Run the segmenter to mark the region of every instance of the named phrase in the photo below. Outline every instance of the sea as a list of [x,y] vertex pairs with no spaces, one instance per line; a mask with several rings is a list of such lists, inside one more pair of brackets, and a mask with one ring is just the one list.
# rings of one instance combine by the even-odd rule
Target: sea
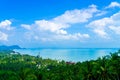
[[31,48],[33,49],[14,49],[15,52],[18,52],[22,54],[27,54],[29,55],[36,56],[38,55],[44,59],[49,59],[47,58],[51,59],[61,61],[61,60],[73,62],[80,62],[92,60],[96,60],[97,58],[102,57],[108,55],[110,55],[110,53],[113,53],[118,51],[120,49],[118,48],[74,48],[70,49],[72,48],[68,49],[48,49],[34,48],[35,49]]

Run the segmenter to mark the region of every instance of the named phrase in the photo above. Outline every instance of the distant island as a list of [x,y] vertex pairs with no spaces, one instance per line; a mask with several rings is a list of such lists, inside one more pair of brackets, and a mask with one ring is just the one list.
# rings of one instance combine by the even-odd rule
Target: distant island
[[21,47],[17,45],[7,46],[5,45],[1,45],[0,48],[0,50],[8,50],[19,49],[23,49]]

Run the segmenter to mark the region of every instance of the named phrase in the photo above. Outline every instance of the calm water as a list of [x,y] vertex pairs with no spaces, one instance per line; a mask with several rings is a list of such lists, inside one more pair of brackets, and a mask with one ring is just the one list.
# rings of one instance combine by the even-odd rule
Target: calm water
[[99,57],[106,56],[104,55],[109,55],[110,52],[115,52],[119,50],[120,49],[113,48],[111,49],[17,49],[13,51],[20,52],[22,54],[27,54],[37,56],[35,55],[41,54],[39,55],[43,58],[47,58],[59,60],[72,61],[76,62],[79,61],[84,61],[93,59],[97,59]]

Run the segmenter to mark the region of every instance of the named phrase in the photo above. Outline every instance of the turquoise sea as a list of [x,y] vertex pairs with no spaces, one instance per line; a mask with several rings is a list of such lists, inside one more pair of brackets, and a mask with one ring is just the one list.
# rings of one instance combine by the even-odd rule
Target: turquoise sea
[[88,48],[74,49],[41,49],[35,48],[37,49],[15,49],[14,51],[18,52],[22,54],[27,54],[35,56],[39,55],[43,58],[45,59],[48,58],[58,60],[62,60],[75,62],[80,61],[93,60],[98,58],[99,57],[106,56],[104,55],[109,55],[111,51],[112,52],[115,52],[119,50],[118,48]]

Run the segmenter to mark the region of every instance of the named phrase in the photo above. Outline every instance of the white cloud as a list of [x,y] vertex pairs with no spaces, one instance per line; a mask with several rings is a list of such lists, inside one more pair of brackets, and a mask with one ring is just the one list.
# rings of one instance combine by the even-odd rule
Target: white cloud
[[[63,14],[57,17],[50,20],[40,20],[34,21],[36,22],[32,25],[37,26],[38,29],[40,30],[49,31],[54,33],[67,34],[67,31],[63,30],[70,27],[72,25],[70,24],[81,23],[88,21],[89,18],[93,17],[93,14],[97,12],[99,10],[97,10],[95,5],[90,5],[88,9],[84,9],[80,10],[76,9],[75,10],[67,11]],[[29,25],[26,26],[29,27]]]
[[58,40],[56,41],[63,40],[71,40],[84,41],[82,40],[87,39],[91,37],[87,34],[75,33],[76,34],[72,34],[60,35],[61,34],[57,35],[50,35],[47,37],[42,37],[41,40],[44,41],[53,41]]
[[109,38],[107,33],[103,30],[99,29],[94,29],[93,31],[99,35],[100,37],[105,38]]
[[1,21],[0,24],[0,29],[11,30],[12,29],[11,24],[13,23],[9,20],[3,20],[5,21]]
[[71,25],[78,23],[83,23],[87,22],[90,18],[92,18],[94,14],[98,12],[97,8],[96,7],[98,6],[94,5],[90,5],[88,8],[84,9],[67,10],[65,13],[52,19],[48,20],[39,20],[35,21],[35,23],[31,25],[22,24],[21,26],[26,29],[34,33],[34,37],[35,36],[37,35],[37,39],[39,38],[43,40],[44,41],[54,39],[59,39],[57,40],[61,39],[66,40],[70,39],[79,40],[84,38],[88,38],[91,37],[87,34],[75,33],[77,32],[68,33],[67,28],[68,30],[70,26],[71,28]]
[[120,35],[120,26],[110,26],[108,27],[116,33],[116,34]]
[[112,15],[113,16],[108,17],[93,21],[87,25],[88,27],[92,28],[93,32],[94,32],[100,36],[100,37],[104,38],[108,38],[110,34],[108,32],[111,30],[115,32],[117,34],[119,34],[120,32],[120,27],[117,26],[120,26],[120,12],[117,13]]
[[30,25],[22,24],[21,26],[26,29],[29,30],[31,30],[31,26]]
[[119,12],[112,15],[111,18],[112,19],[114,20],[114,23],[120,25],[120,10]]
[[107,24],[109,24],[113,23],[113,20],[109,18],[102,18],[104,19],[96,20],[94,21],[89,24],[90,27],[95,28],[104,29]]
[[69,39],[74,40],[80,40],[80,42],[83,38],[84,39],[91,37],[87,34],[76,33],[74,34],[62,35],[58,35],[54,36],[55,39],[59,39],[59,40],[61,39],[64,40],[62,39],[67,40],[71,40]]
[[106,31],[105,33],[106,26],[111,25],[109,24],[113,23],[113,20],[109,18],[103,18],[103,19],[92,21],[94,22],[91,22],[88,26],[93,29],[93,33],[94,32],[100,36],[100,37],[104,38],[108,38],[108,35]]
[[0,24],[0,41],[8,41],[8,34],[5,33],[10,33],[10,31],[14,28],[12,27],[11,26],[12,22],[9,20],[3,20],[5,21],[1,21]]
[[105,8],[109,8],[120,7],[120,3],[116,2],[111,2],[111,4]]
[[102,16],[108,13],[106,12],[108,11],[100,11],[94,16]]
[[67,31],[63,30],[58,30],[57,34],[62,34],[65,35],[63,34],[68,34]]
[[39,37],[38,36],[34,36],[35,41],[36,40],[39,40]]
[[0,41],[7,41],[8,39],[8,35],[0,31]]
[[87,22],[89,18],[90,19],[92,16],[93,18],[93,13],[96,13],[98,11],[95,5],[91,5],[91,6],[88,7],[90,8],[84,9],[79,10],[77,9],[69,11],[67,11],[63,14],[53,19],[54,22],[66,24],[73,24],[78,23]]
[[35,25],[34,29],[36,27],[38,30],[43,31],[49,31],[53,33],[57,33],[56,34],[58,33],[63,34],[64,33],[68,33],[62,29],[69,27],[67,26],[70,26],[66,24],[56,23],[51,21],[43,20],[38,20],[40,21],[35,21],[34,27]]

